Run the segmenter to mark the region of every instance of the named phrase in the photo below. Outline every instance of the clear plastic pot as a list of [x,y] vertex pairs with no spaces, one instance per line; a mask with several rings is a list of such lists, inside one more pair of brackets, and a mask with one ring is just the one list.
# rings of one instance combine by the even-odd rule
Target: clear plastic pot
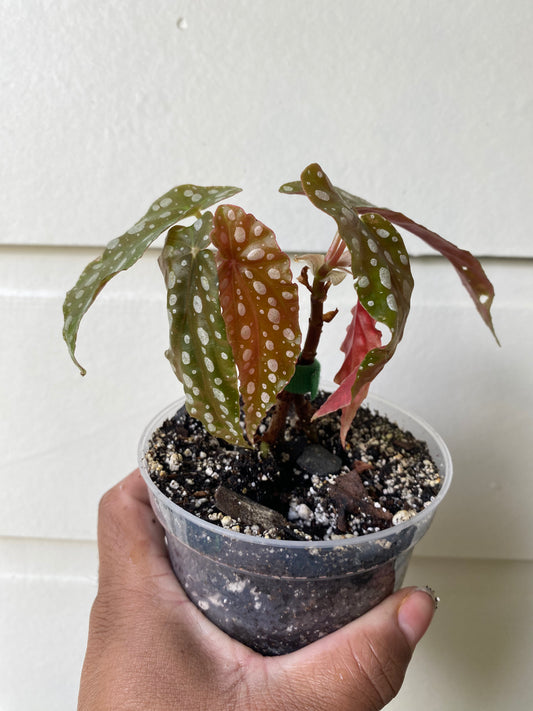
[[139,463],[141,472],[148,486],[151,503],[157,517],[165,529],[170,559],[177,578],[197,607],[222,630],[262,654],[275,655],[293,651],[335,630],[364,613],[401,586],[413,548],[428,529],[437,508],[448,490],[452,475],[452,464],[449,452],[441,437],[425,422],[384,400],[370,396],[365,403],[426,443],[443,479],[441,491],[424,510],[405,522],[383,531],[353,538],[319,542],[271,540],[230,531],[203,520],[177,506],[160,491],[150,478],[144,458],[151,435],[165,419],[171,418],[184,403],[182,399],[160,413],[148,426],[139,444]]

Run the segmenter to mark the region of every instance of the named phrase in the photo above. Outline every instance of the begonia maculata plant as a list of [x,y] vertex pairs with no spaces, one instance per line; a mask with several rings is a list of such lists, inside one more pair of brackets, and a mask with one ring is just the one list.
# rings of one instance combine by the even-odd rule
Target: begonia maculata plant
[[[80,321],[106,283],[118,273],[131,267],[160,235],[168,229],[159,262],[165,280],[171,341],[166,355],[184,388],[187,409],[212,435],[231,444],[249,447],[260,440],[269,445],[283,432],[284,419],[292,405],[303,418],[312,419],[341,409],[341,439],[344,443],[348,429],[374,378],[392,357],[404,333],[413,286],[409,257],[402,238],[394,224],[415,234],[452,262],[483,320],[495,336],[490,311],[495,292],[478,260],[469,252],[459,248],[399,212],[375,206],[333,185],[317,163],[304,169],[300,181],[284,184],[279,191],[288,195],[303,195],[336,222],[336,231],[326,255],[303,255],[300,259],[306,263],[298,280],[310,292],[311,308],[308,328],[303,345],[300,331],[298,289],[291,272],[289,257],[281,250],[271,229],[236,205],[220,204],[213,215],[208,208],[240,192],[240,188],[185,185],[173,188],[153,203],[146,214],[131,229],[108,244],[103,253],[86,267],[64,301],[64,336],[73,360],[85,375],[74,354]],[[338,387],[318,410],[311,409],[306,394],[316,392],[318,373],[316,354],[323,325],[337,314],[323,308],[330,287],[349,275],[353,278],[354,298],[351,321],[341,348],[345,359],[335,378]],[[259,426],[269,409],[275,408],[266,432],[259,436]],[[382,331],[390,334],[384,343]]]

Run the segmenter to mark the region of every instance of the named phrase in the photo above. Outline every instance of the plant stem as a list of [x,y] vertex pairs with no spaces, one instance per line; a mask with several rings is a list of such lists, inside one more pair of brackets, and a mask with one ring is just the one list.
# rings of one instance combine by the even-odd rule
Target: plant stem
[[319,270],[313,281],[312,288],[307,281],[307,275],[302,274],[305,280],[304,283],[311,292],[311,307],[307,335],[300,355],[298,361],[299,364],[304,365],[312,364],[315,360],[324,322],[324,305],[330,285],[330,281],[324,281],[321,277],[321,270]]
[[[314,276],[312,286],[309,282],[308,275],[309,270],[307,266],[303,268],[298,280],[311,294],[310,299],[311,305],[308,329],[303,347],[297,361],[298,365],[312,365],[315,361],[324,323],[332,320],[338,311],[336,310],[324,314],[324,305],[331,282],[328,276],[333,269],[345,267],[342,262],[346,249],[346,244],[337,232],[325,256],[324,262]],[[314,410],[313,406],[302,394],[290,393],[285,390],[278,394],[277,399],[268,429],[262,437],[262,441],[270,445],[280,440],[286,425],[286,419],[293,405],[294,406],[300,425],[310,438],[314,438],[311,420]]]
[[[302,350],[298,359],[298,365],[310,365],[315,361],[317,350],[321,335],[324,321],[324,303],[331,283],[324,280],[320,269],[314,279],[311,287],[307,275],[308,271],[305,267],[299,279],[310,292],[311,296],[311,308],[306,337]],[[278,394],[276,403],[269,426],[262,437],[262,441],[270,445],[275,444],[281,437],[286,425],[286,420],[293,405],[303,430],[312,438],[311,418],[314,410],[312,406],[302,394],[290,393],[284,390]]]
[[294,395],[283,390],[277,395],[277,399],[271,419],[270,423],[266,431],[261,438],[261,441],[271,445],[275,444],[281,437],[286,425],[286,420],[290,410],[291,405],[293,401]]

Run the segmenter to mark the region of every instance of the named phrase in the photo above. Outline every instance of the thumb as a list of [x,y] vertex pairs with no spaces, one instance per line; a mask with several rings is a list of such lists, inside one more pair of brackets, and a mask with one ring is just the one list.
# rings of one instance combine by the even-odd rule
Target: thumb
[[339,711],[372,711],[383,708],[399,691],[408,665],[415,647],[426,631],[432,619],[438,599],[429,588],[406,588],[395,593],[361,617],[348,625],[307,647],[283,658],[286,666],[283,671],[301,679],[302,697],[317,704],[308,708],[321,708],[320,701]]

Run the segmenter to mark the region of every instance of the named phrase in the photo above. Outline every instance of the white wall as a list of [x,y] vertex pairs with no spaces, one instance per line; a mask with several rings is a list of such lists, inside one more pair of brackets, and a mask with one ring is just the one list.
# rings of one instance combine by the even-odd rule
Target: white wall
[[[532,319],[533,249],[527,212],[533,188],[531,50],[532,3],[471,0],[380,2],[361,0],[176,0],[169,2],[7,0],[0,7],[0,151],[0,311],[1,345],[0,399],[3,409],[0,515],[0,709],[73,708],[95,575],[95,516],[98,497],[135,465],[136,441],[147,419],[181,392],[163,356],[167,336],[162,281],[156,266],[157,246],[131,271],[107,286],[81,328],[78,348],[89,375],[80,379],[61,340],[61,305],[64,294],[101,245],[133,224],[155,197],[179,183],[232,184],[246,188],[238,202],[274,228],[283,247],[293,252],[326,249],[331,223],[300,198],[277,195],[279,184],[296,179],[306,163],[320,161],[335,183],[380,204],[401,210],[480,256],[497,289],[493,319],[503,347],[497,348],[449,266],[412,240],[416,290],[411,319],[396,358],[375,383],[374,391],[420,413],[442,432],[454,456],[456,478],[448,499],[420,549],[419,570],[435,572],[444,556],[447,575],[467,559],[486,560],[485,575],[499,574],[501,561],[516,561],[517,581],[532,580],[533,536],[529,523],[533,481],[528,445],[533,425]],[[395,708],[422,707],[429,693],[414,668],[411,686]],[[328,329],[339,343],[347,320],[339,318]],[[443,694],[451,694],[444,671],[432,681]],[[456,698],[441,708],[470,708],[458,689]],[[349,284],[336,292],[339,305],[351,303]],[[323,349],[324,373],[333,375],[335,365]],[[33,680],[24,681],[28,660],[33,660]],[[518,650],[509,642],[506,665]],[[524,593],[532,607],[532,585]],[[491,616],[499,614],[496,597]]]

